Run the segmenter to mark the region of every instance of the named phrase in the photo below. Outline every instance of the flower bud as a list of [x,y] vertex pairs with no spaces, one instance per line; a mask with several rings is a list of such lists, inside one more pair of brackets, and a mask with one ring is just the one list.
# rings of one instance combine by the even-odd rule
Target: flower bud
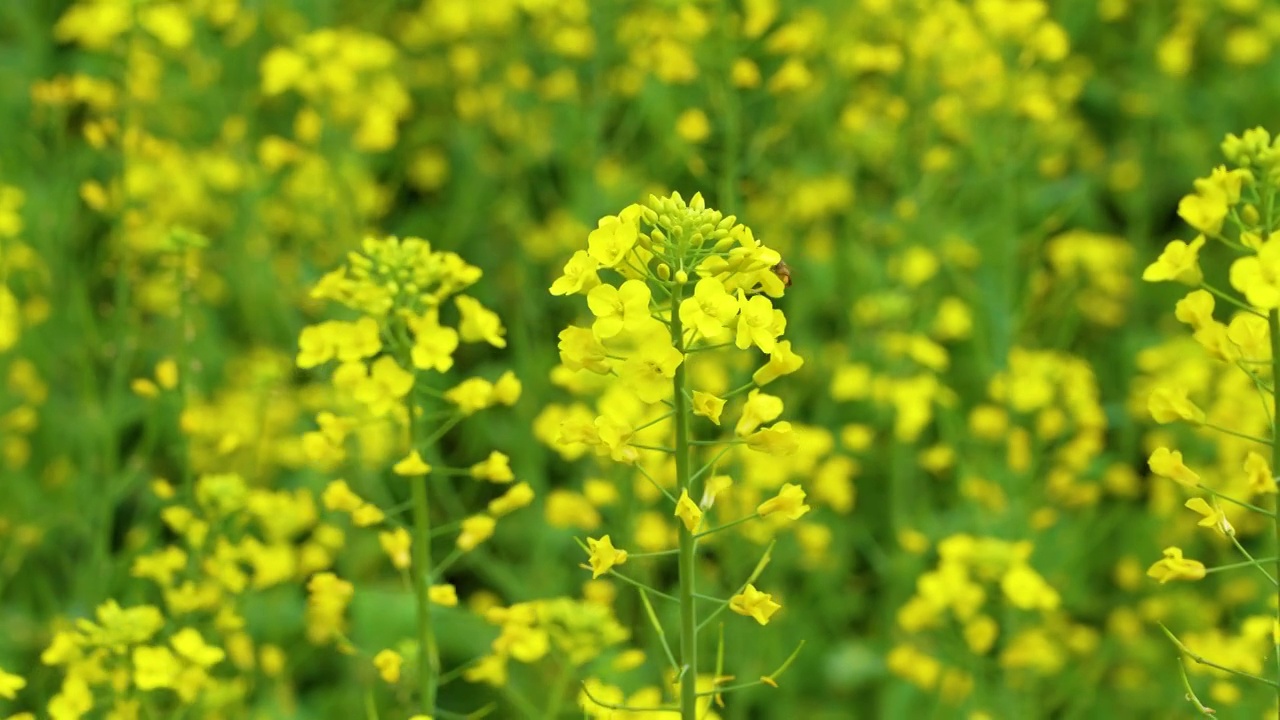
[[671,271],[670,266],[665,263],[660,263],[657,267],[656,271],[659,279],[666,281],[670,279],[671,275]]
[[676,282],[683,285],[688,282],[688,275],[686,271],[681,269],[676,272],[675,277]]

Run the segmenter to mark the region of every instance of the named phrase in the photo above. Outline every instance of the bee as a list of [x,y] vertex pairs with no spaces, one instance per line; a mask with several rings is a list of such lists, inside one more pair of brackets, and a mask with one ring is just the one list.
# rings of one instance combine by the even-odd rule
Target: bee
[[784,287],[789,288],[793,283],[791,270],[785,261],[780,260],[778,263],[771,267],[771,271],[782,281]]

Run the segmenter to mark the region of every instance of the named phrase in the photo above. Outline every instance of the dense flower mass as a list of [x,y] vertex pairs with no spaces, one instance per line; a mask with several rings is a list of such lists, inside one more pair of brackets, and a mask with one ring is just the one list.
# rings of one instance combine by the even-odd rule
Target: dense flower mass
[[68,0],[1,3],[0,198],[0,719],[193,718],[816,718],[858,716],[996,718],[1277,717],[1277,433],[1275,429],[1280,323],[1280,127],[1256,127],[1280,109],[1280,8],[1260,0],[864,0],[631,0]]

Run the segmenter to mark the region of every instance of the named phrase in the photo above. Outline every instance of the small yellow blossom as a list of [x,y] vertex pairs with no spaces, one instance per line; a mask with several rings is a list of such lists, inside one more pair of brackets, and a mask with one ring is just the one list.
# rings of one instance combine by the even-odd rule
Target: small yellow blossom
[[783,485],[775,497],[765,501],[757,507],[757,513],[763,517],[776,513],[780,513],[790,520],[797,520],[808,512],[811,508],[805,502],[806,492],[798,485],[788,483]]
[[395,474],[403,476],[415,476],[426,475],[431,472],[431,466],[424,461],[417,450],[412,450],[410,454],[400,461],[395,464],[392,469]]
[[766,625],[774,614],[780,609],[781,605],[775,602],[771,594],[761,592],[751,584],[747,584],[742,592],[732,597],[729,602],[729,608],[736,613],[753,618],[761,625]]
[[1148,409],[1156,423],[1165,424],[1181,420],[1188,422],[1194,425],[1202,425],[1206,419],[1204,411],[1198,407],[1188,399],[1186,390],[1182,388],[1159,387],[1152,392],[1148,400]]
[[465,552],[469,552],[492,536],[496,525],[496,520],[488,515],[473,515],[462,521],[462,528],[456,543],[458,548]]
[[1147,572],[1148,576],[1155,579],[1164,584],[1172,580],[1185,580],[1192,581],[1202,579],[1206,573],[1206,567],[1198,561],[1184,558],[1180,548],[1172,546],[1163,551],[1164,557],[1151,566]]
[[1180,451],[1172,451],[1164,447],[1158,447],[1151,455],[1148,460],[1148,465],[1152,472],[1159,476],[1171,479],[1186,487],[1195,488],[1200,482],[1200,476],[1185,465]]
[[403,662],[402,656],[394,650],[384,649],[375,655],[372,662],[381,678],[389,684],[397,683],[400,679]]
[[405,528],[397,528],[391,531],[378,533],[379,541],[381,547],[391,560],[393,567],[403,570],[411,567],[411,549],[412,537]]
[[701,521],[702,517],[702,510],[689,497],[687,490],[682,490],[682,493],[677,503],[674,515],[681,520],[688,531],[691,533],[695,532]]
[[627,551],[615,548],[612,543],[610,536],[606,534],[600,538],[588,538],[589,558],[593,579],[598,578],[602,575],[608,573],[612,567],[626,563],[628,555]]
[[534,492],[531,485],[526,482],[520,482],[512,487],[504,494],[490,501],[487,507],[488,512],[496,518],[502,517],[518,509],[529,505],[534,498]]
[[1206,241],[1204,235],[1199,235],[1190,243],[1179,240],[1169,242],[1159,258],[1144,270],[1142,278],[1146,282],[1174,281],[1193,286],[1199,285],[1203,278],[1198,262],[1198,253]]
[[720,425],[721,414],[726,403],[725,400],[709,393],[694,390],[692,400],[693,414],[707,418],[716,425]]
[[1185,506],[1203,516],[1197,524],[1202,527],[1211,528],[1224,535],[1235,536],[1235,530],[1227,520],[1225,514],[1221,508],[1210,505],[1207,501],[1200,497],[1195,497],[1186,501]]
[[1265,457],[1255,451],[1249,451],[1244,462],[1244,468],[1249,484],[1250,490],[1255,494],[1277,493],[1277,483]]
[[804,365],[804,359],[792,351],[791,341],[778,341],[769,356],[768,362],[753,374],[752,379],[755,384],[762,387],[778,378],[798,371]]
[[12,674],[0,669],[0,697],[11,700],[15,699],[18,692],[26,686],[26,680],[20,676]]
[[444,583],[433,585],[428,588],[428,599],[434,604],[446,607],[456,607],[459,603],[456,587],[451,584]]

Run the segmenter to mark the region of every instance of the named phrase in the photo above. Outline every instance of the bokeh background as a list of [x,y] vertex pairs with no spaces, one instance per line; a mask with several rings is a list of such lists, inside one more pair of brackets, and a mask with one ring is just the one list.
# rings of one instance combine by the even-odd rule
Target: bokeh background
[[[442,449],[445,456],[501,447],[538,499],[458,569],[460,604],[440,621],[444,655],[456,665],[485,652],[499,631],[467,607],[583,596],[582,552],[574,542],[622,521],[603,466],[556,445],[556,427],[577,403],[558,374],[557,333],[583,309],[546,291],[599,218],[653,194],[698,192],[782,253],[795,279],[784,300],[788,336],[807,364],[776,386],[804,440],[801,453],[760,480],[804,484],[815,510],[780,535],[767,576],[785,608],[766,628],[730,622],[726,634],[740,675],[759,676],[807,641],[781,685],[729,696],[722,718],[1161,718],[1193,716],[1163,622],[1191,646],[1244,670],[1269,661],[1274,592],[1252,574],[1218,573],[1199,583],[1158,585],[1144,571],[1171,544],[1212,565],[1235,551],[1194,523],[1175,484],[1147,475],[1150,449],[1176,434],[1210,483],[1239,469],[1212,437],[1153,425],[1145,392],[1171,376],[1191,385],[1207,405],[1242,392],[1215,387],[1217,372],[1171,317],[1178,290],[1139,281],[1166,241],[1195,235],[1175,214],[1179,198],[1221,161],[1221,139],[1259,125],[1280,132],[1280,6],[1270,0],[810,0],[363,0],[58,0],[0,3],[0,583],[0,668],[27,681],[0,710],[45,717],[67,674],[48,654],[56,634],[108,601],[161,607],[171,628],[199,620],[205,639],[227,651],[194,701],[131,688],[126,671],[99,678],[86,717],[409,717],[367,662],[308,641],[304,567],[196,603],[186,618],[136,563],[173,540],[173,489],[198,476],[233,474],[281,503],[212,529],[228,538],[269,537],[266,518],[298,517],[272,541],[356,580],[349,636],[374,648],[411,635],[413,603],[386,569],[375,536],[347,527],[345,544],[314,529],[327,513],[311,504],[335,473],[309,459],[303,442],[323,404],[323,382],[294,366],[299,329],[330,312],[307,291],[368,234],[418,235],[484,269],[473,294],[505,319],[508,349],[463,349],[458,372],[515,372],[525,387],[517,406],[461,427]],[[514,662],[501,688],[458,679],[442,695],[458,708],[496,702],[492,717],[579,717],[576,683],[599,672],[585,666]],[[1192,666],[1195,690],[1224,717],[1275,717],[1272,689]],[[620,592],[614,608],[632,647],[658,652],[641,610]],[[754,565],[764,541],[744,532],[718,568],[737,575]],[[1240,521],[1240,539],[1259,556],[1273,554],[1261,523]],[[387,458],[370,432],[360,475]],[[629,517],[629,545],[653,529]]]

